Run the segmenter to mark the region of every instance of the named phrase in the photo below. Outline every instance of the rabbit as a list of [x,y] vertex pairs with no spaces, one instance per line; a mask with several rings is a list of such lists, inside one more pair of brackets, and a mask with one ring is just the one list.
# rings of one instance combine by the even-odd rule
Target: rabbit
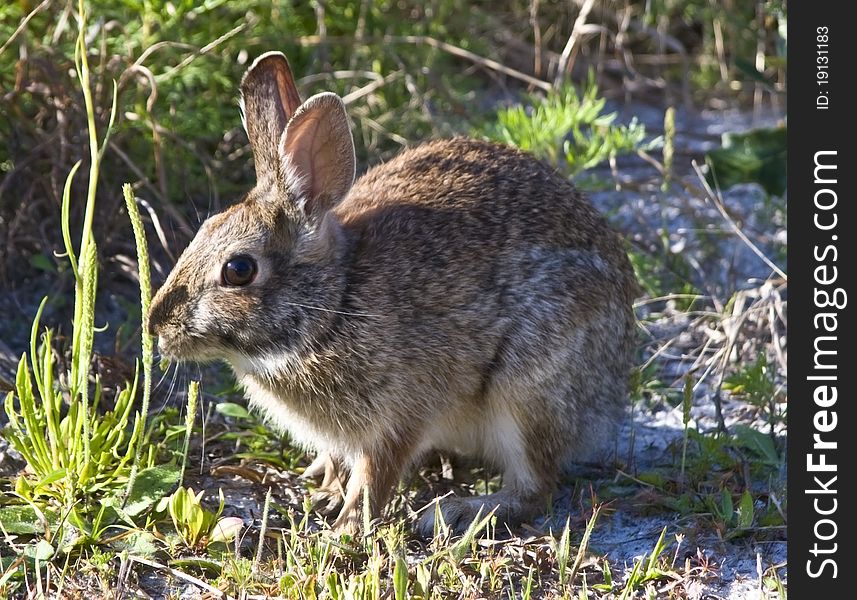
[[379,517],[406,470],[433,449],[479,458],[502,472],[502,489],[486,496],[442,498],[423,511],[414,524],[418,533],[431,537],[437,512],[454,531],[462,531],[481,511],[512,527],[539,514],[569,463],[587,458],[615,437],[623,416],[637,324],[631,305],[640,291],[621,239],[565,177],[527,153],[498,144],[461,137],[422,143],[371,169],[355,181],[355,151],[344,103],[335,93],[319,93],[302,102],[285,55],[271,51],[256,59],[240,84],[243,121],[253,153],[257,184],[242,200],[205,221],[152,301],[146,323],[163,356],[178,361],[226,361],[254,407],[301,447],[318,454],[308,473],[343,482],[343,498],[334,531],[359,534],[364,513]]

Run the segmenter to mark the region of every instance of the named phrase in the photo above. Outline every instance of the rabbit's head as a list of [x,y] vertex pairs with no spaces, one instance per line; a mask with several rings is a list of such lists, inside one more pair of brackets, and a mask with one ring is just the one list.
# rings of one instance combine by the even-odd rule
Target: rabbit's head
[[274,351],[285,352],[296,349],[330,318],[329,312],[341,294],[341,270],[337,267],[345,251],[342,231],[330,211],[352,187],[355,173],[354,147],[343,102],[333,93],[318,94],[301,103],[286,57],[279,53],[267,53],[255,61],[243,78],[241,88],[244,123],[254,155],[257,183],[241,202],[206,220],[153,300],[148,317],[148,332],[158,336],[161,353],[168,358],[180,360],[251,360]]

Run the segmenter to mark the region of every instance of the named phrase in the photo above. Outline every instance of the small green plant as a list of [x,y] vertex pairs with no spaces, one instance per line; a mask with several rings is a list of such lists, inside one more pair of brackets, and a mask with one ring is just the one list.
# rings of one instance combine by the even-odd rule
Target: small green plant
[[568,565],[570,557],[570,517],[566,519],[566,523],[559,540],[551,538],[551,543],[556,559],[558,570],[558,579],[560,588],[564,588],[568,579]]
[[568,581],[573,584],[575,578],[582,564],[589,546],[589,541],[601,511],[601,504],[594,507],[591,517],[588,519],[585,530],[576,555],[575,560],[568,575]]
[[233,588],[237,592],[243,595],[255,588],[256,578],[254,571],[254,561],[241,557],[230,556],[224,563],[221,575],[219,579],[223,587]]
[[168,513],[172,521],[176,532],[184,545],[191,550],[201,550],[215,543],[226,543],[233,539],[243,526],[242,519],[235,517],[221,517],[225,503],[223,492],[219,489],[219,506],[216,512],[212,512],[203,507],[202,500],[205,490],[195,493],[193,489],[180,486],[166,501]]
[[776,425],[785,419],[785,411],[780,409],[780,405],[783,398],[775,383],[775,371],[768,363],[767,355],[762,351],[753,363],[747,364],[737,372],[724,380],[723,387],[734,395],[765,411],[767,415],[772,435]]
[[300,449],[290,444],[288,436],[277,431],[267,426],[258,418],[243,406],[232,402],[219,402],[214,409],[217,413],[236,421],[237,427],[218,435],[219,439],[233,441],[236,445],[236,450],[233,455],[236,459],[244,459],[256,461],[262,461],[282,470],[291,471],[298,469],[305,455]]
[[[114,84],[112,109],[101,142],[98,137],[85,38],[87,15],[85,2],[78,2],[78,31],[74,62],[86,110],[90,165],[79,250],[75,248],[71,233],[71,192],[73,180],[82,163],[76,163],[69,171],[63,191],[60,222],[65,255],[74,283],[74,306],[70,348],[57,343],[50,328],[40,334],[40,322],[48,299],[43,299],[32,324],[29,349],[20,359],[14,388],[5,398],[4,409],[10,422],[2,434],[27,462],[27,467],[17,478],[12,502],[0,509],[0,525],[8,533],[20,534],[12,547],[24,560],[36,560],[35,574],[40,574],[39,565],[64,556],[67,564],[72,555],[98,555],[100,545],[109,544],[123,548],[136,547],[121,539],[144,538],[143,532],[115,535],[134,527],[179,479],[176,466],[155,466],[158,448],[145,424],[150,389],[153,340],[143,331],[142,385],[138,361],[132,381],[115,391],[106,389],[92,367],[95,326],[95,305],[99,271],[93,225],[101,165],[118,106]],[[142,223],[129,185],[123,189],[137,248],[142,312],[145,316],[150,295],[147,246]],[[132,408],[142,386],[143,408],[135,413]],[[101,404],[112,404],[112,410],[102,411]]]
[[737,509],[734,504],[731,492],[725,489],[720,492],[719,501],[713,496],[706,497],[706,503],[716,520],[716,524],[726,540],[746,534],[749,528],[753,525],[755,512],[753,498],[749,491],[745,490],[742,494]]
[[689,311],[699,298],[701,293],[691,282],[691,267],[686,258],[682,254],[671,252],[669,239],[665,236],[661,240],[661,246],[657,249],[642,251],[635,248],[629,248],[628,256],[639,282],[649,297],[657,298],[669,295],[674,301],[676,310],[684,312]]
[[79,28],[75,56],[75,64],[86,108],[90,157],[89,176],[79,252],[75,252],[70,230],[70,202],[72,182],[81,164],[77,163],[68,174],[63,191],[61,225],[66,257],[74,277],[74,307],[69,365],[68,371],[60,372],[55,357],[64,350],[57,346],[49,329],[39,338],[41,316],[48,298],[42,301],[32,324],[29,355],[25,352],[19,362],[14,391],[7,394],[4,406],[9,422],[3,434],[28,463],[28,469],[17,479],[16,490],[18,497],[42,513],[61,514],[82,531],[91,531],[90,518],[102,516],[104,503],[98,499],[116,497],[129,482],[144,434],[144,420],[138,413],[130,430],[131,410],[138,390],[139,366],[132,383],[128,382],[113,399],[113,410],[100,415],[96,409],[104,393],[98,375],[92,387],[91,365],[95,328],[95,303],[98,275],[96,243],[92,233],[92,223],[101,162],[116,114],[116,91],[114,86],[112,111],[102,141],[98,140],[84,33],[86,29],[86,13],[83,1],[78,4]]
[[654,141],[644,145],[645,127],[634,120],[628,125],[615,125],[616,113],[604,113],[605,100],[598,97],[598,90],[591,78],[580,96],[571,84],[550,92],[544,97],[530,97],[531,107],[517,105],[499,110],[496,116],[496,122],[488,126],[483,132],[487,137],[520,148],[546,160],[570,176],[592,167],[610,158],[658,143]]
[[787,132],[785,126],[771,129],[758,129],[743,133],[725,133],[722,138],[722,147],[711,151],[706,156],[706,163],[709,167],[708,179],[711,184],[715,184],[724,189],[739,183],[755,182],[763,186],[768,193],[781,197],[786,192],[786,176]]
[[669,577],[670,573],[665,567],[661,558],[668,545],[665,541],[667,528],[664,527],[654,547],[648,557],[643,557],[636,561],[634,566],[619,597],[620,600],[625,600],[632,597],[635,592],[647,583],[660,580]]

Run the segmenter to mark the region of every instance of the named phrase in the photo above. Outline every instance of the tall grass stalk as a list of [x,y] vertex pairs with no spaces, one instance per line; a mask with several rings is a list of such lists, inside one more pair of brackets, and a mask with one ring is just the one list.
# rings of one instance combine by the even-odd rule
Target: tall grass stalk
[[40,322],[48,298],[43,299],[32,324],[29,352],[22,355],[17,372],[15,390],[6,395],[4,408],[9,420],[4,435],[26,460],[29,468],[18,480],[15,491],[32,506],[58,503],[76,526],[86,531],[86,516],[97,508],[96,499],[120,489],[129,473],[131,459],[143,436],[139,417],[129,437],[128,424],[138,385],[138,370],[132,384],[128,384],[115,395],[113,411],[98,415],[94,409],[99,403],[102,391],[100,379],[96,376],[94,386],[90,386],[91,366],[95,329],[95,309],[98,280],[97,248],[92,231],[92,225],[102,156],[115,120],[117,109],[116,87],[114,82],[112,108],[103,141],[99,144],[95,121],[95,108],[91,91],[85,34],[87,27],[83,0],[78,3],[78,34],[76,42],[75,63],[87,115],[90,166],[79,252],[75,253],[70,227],[71,184],[81,165],[80,160],[70,169],[63,189],[61,225],[65,254],[74,275],[74,310],[70,367],[67,373],[68,390],[63,392],[58,384],[52,333],[48,328],[39,340]]
[[684,481],[689,431],[689,425],[691,417],[691,413],[693,398],[693,383],[690,374],[685,376],[685,381],[683,390],[682,409],[683,433],[681,467],[681,477],[683,483]]
[[[83,441],[84,462],[89,463],[91,456],[90,440],[91,434],[87,416],[89,412],[89,379],[94,327],[94,303],[97,284],[97,255],[92,228],[101,159],[115,119],[117,104],[117,89],[114,81],[113,98],[110,118],[103,142],[99,144],[95,118],[95,108],[92,94],[85,36],[86,30],[86,9],[84,0],[78,0],[78,35],[75,47],[75,64],[82,93],[87,117],[88,143],[90,158],[89,176],[79,255],[82,261],[75,274],[75,302],[70,385],[73,391],[80,394],[82,435],[73,439]],[[70,262],[75,260],[70,238],[66,234],[67,224],[64,228],[64,237]],[[64,199],[64,217],[68,214],[68,201]],[[77,167],[70,172],[69,179],[76,173]],[[70,190],[70,181],[67,181],[66,190]]]
[[186,468],[189,449],[189,445],[197,410],[199,391],[199,383],[196,381],[191,381],[188,388],[187,411],[185,423],[185,434],[182,455],[182,463],[180,473],[179,486],[183,485],[184,476]]
[[[151,300],[151,279],[148,247],[142,220],[139,212],[131,185],[126,183],[123,187],[123,195],[133,230],[137,252],[142,322],[141,340],[142,350],[143,387],[142,394],[142,405],[137,424],[135,424],[135,435],[141,442],[144,435],[151,394],[154,353],[154,339],[148,332],[148,311]],[[138,473],[142,453],[143,443],[137,443],[135,449],[134,460],[126,489],[126,495],[130,493]]]
[[669,190],[672,182],[672,178],[674,157],[675,121],[675,108],[671,106],[666,109],[664,119],[663,166],[663,178],[661,190],[665,192]]
[[259,567],[261,563],[264,547],[264,542],[267,531],[267,526],[270,509],[272,490],[269,486],[266,494],[263,508],[259,534],[259,540],[253,564],[253,571],[255,572]]

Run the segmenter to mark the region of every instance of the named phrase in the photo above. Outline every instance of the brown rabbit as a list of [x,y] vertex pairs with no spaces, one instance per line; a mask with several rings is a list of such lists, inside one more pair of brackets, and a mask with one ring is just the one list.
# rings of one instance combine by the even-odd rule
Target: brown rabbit
[[[639,290],[621,240],[568,180],[531,156],[508,147],[462,138],[430,142],[406,151],[354,181],[355,155],[344,104],[334,93],[320,93],[302,103],[284,55],[267,52],[250,67],[241,84],[244,122],[254,154],[258,183],[241,202],[206,220],[153,301],[147,323],[164,356],[178,360],[226,360],[254,405],[301,446],[319,453],[310,473],[326,472],[326,482],[347,475],[342,508],[334,527],[341,531],[357,531],[366,489],[372,515],[380,513],[406,469],[433,448],[479,457],[503,471],[503,487],[498,493],[479,497],[449,497],[439,501],[444,521],[460,531],[478,514],[493,510],[502,522],[514,524],[542,509],[565,464],[588,455],[615,434],[621,421],[636,327],[631,303]],[[422,534],[431,534],[436,515],[429,509],[417,525]]]

